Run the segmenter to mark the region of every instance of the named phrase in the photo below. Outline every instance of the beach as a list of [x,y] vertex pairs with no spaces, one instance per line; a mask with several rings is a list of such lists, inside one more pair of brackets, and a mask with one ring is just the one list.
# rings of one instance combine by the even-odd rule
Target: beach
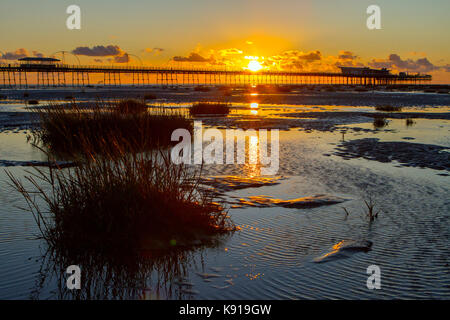
[[[217,198],[225,203],[229,215],[240,230],[221,238],[213,245],[187,250],[179,262],[180,269],[175,272],[154,265],[140,269],[132,264],[123,263],[111,269],[114,276],[102,274],[100,265],[86,273],[92,284],[90,298],[162,299],[450,299],[449,249],[450,187],[450,94],[388,90],[372,90],[361,92],[351,90],[330,92],[325,90],[298,88],[288,93],[263,93],[238,88],[225,96],[217,87],[207,92],[199,92],[190,87],[172,88],[97,88],[2,90],[5,99],[0,100],[0,167],[22,178],[34,165],[45,169],[48,162],[45,154],[27,142],[27,134],[39,127],[39,119],[32,109],[50,104],[90,103],[127,98],[142,99],[146,93],[155,95],[155,99],[145,101],[149,109],[162,107],[184,110],[196,102],[227,102],[232,110],[227,116],[210,115],[194,118],[202,122],[204,129],[279,129],[279,170],[274,176],[261,177],[261,163],[206,165],[201,169],[205,185],[215,188]],[[47,252],[47,245],[43,239],[36,238],[38,231],[30,213],[18,208],[26,206],[22,196],[12,189],[5,171],[0,171],[0,279],[0,299],[71,299],[71,293],[61,289],[60,267]],[[382,290],[370,290],[366,287],[367,269],[371,265],[378,265],[382,271]],[[364,199],[372,197],[379,211],[377,220],[367,220]],[[383,112],[374,108],[383,105],[402,107],[399,112]],[[40,104],[31,106],[25,102],[33,98]],[[257,143],[247,156],[259,149]],[[158,257],[159,264],[169,257]]]

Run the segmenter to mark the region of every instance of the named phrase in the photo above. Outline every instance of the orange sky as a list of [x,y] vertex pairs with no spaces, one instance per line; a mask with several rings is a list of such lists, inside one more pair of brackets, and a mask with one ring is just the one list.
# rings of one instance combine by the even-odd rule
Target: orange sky
[[116,0],[76,1],[81,9],[81,30],[68,30],[65,25],[68,15],[65,11],[70,2],[51,0],[32,1],[18,0],[2,0],[0,14],[0,28],[9,31],[0,33],[0,63],[8,63],[21,57],[33,55],[55,56],[62,59],[61,51],[66,51],[65,62],[75,64],[80,60],[81,64],[148,65],[197,66],[241,68],[247,66],[249,61],[246,57],[254,57],[264,68],[290,70],[315,71],[338,71],[337,66],[368,66],[376,68],[386,67],[396,72],[401,71],[432,74],[434,83],[450,83],[450,44],[448,40],[450,0],[436,0],[428,4],[418,0],[376,1],[381,8],[382,30],[368,30],[366,26],[367,8],[373,1],[359,0],[324,0],[320,1],[304,0],[257,0],[232,0],[222,1],[190,0],[180,1],[172,0],[158,1],[130,0],[126,2]]

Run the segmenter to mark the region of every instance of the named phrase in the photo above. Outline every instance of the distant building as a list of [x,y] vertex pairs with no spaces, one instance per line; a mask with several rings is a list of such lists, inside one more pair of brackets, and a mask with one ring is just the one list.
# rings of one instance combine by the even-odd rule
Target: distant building
[[17,60],[20,62],[22,68],[31,68],[35,67],[44,68],[53,68],[55,67],[57,62],[61,62],[59,61],[61,60],[53,58],[37,57],[25,57]]
[[341,70],[342,74],[352,76],[377,76],[390,75],[390,70],[386,69],[387,68],[377,69],[373,69],[366,67],[339,67]]

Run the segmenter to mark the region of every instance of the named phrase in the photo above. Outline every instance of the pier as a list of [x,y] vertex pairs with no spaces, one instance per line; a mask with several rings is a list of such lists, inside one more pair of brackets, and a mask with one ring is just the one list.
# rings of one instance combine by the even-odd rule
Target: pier
[[421,84],[432,80],[431,75],[417,74],[412,75],[404,73],[392,74],[387,70],[378,70],[366,68],[343,68],[341,73],[319,72],[273,71],[266,70],[255,72],[247,70],[211,68],[188,68],[117,66],[91,66],[58,64],[59,60],[50,58],[24,58],[22,63],[12,64],[0,64],[0,88],[21,88],[70,87],[103,86],[148,86],[159,85],[166,86],[189,85],[202,85],[206,86],[221,85],[237,86],[242,85],[347,85],[372,86],[403,84]]

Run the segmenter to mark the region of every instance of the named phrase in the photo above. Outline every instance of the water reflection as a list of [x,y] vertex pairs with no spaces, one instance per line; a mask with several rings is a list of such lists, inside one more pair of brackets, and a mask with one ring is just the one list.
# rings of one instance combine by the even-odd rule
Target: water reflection
[[259,139],[258,132],[254,135],[249,136],[247,151],[247,160],[243,168],[243,173],[245,177],[252,178],[257,177],[261,175],[261,165],[259,156],[260,150]]
[[[173,248],[169,250],[157,250],[141,252],[137,254],[106,256],[99,253],[84,253],[65,251],[49,248],[42,258],[42,263],[36,281],[36,285],[31,295],[32,300],[45,298],[73,300],[86,299],[189,299],[194,297],[195,293],[189,280],[189,271],[197,267],[204,268],[204,251],[208,248],[215,248],[222,247],[226,239],[224,237],[212,238],[196,246]],[[81,290],[68,290],[66,284],[67,279],[70,275],[65,272],[69,265],[78,265],[81,270]],[[47,297],[49,289],[51,287],[50,297]]]

